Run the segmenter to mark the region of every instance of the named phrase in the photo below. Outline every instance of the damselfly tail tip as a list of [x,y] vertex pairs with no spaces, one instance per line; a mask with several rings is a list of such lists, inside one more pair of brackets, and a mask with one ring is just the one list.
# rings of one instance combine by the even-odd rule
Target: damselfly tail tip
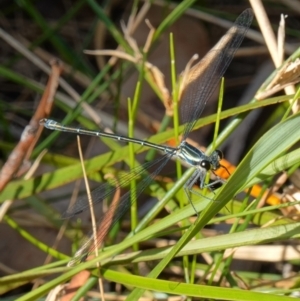
[[51,130],[58,130],[60,125],[59,123],[51,119],[48,119],[44,118],[39,121],[40,125],[42,125],[47,128]]
[[48,119],[44,118],[40,120],[39,123],[41,125],[45,125],[46,124]]

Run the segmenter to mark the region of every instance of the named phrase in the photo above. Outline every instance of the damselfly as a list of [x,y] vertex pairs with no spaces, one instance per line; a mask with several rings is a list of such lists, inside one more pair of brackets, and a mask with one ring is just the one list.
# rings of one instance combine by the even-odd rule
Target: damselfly
[[[247,9],[238,17],[234,24],[220,40],[199,63],[194,66],[189,72],[187,79],[187,84],[182,94],[180,105],[181,122],[185,124],[183,133],[182,140],[178,147],[172,147],[156,144],[142,140],[117,135],[99,131],[93,131],[65,126],[55,121],[48,119],[41,120],[41,123],[48,129],[61,131],[78,134],[111,138],[120,141],[133,143],[152,148],[160,151],[165,154],[161,157],[153,161],[146,163],[140,167],[133,170],[128,174],[117,181],[113,185],[110,183],[105,183],[101,185],[92,192],[92,199],[95,204],[101,202],[109,196],[113,194],[121,187],[128,185],[128,183],[151,167],[154,171],[150,173],[138,183],[133,199],[131,196],[130,190],[122,196],[117,208],[109,208],[107,214],[111,214],[114,216],[112,221],[109,226],[110,227],[116,223],[130,207],[131,201],[135,201],[144,189],[149,186],[153,178],[157,176],[172,157],[177,157],[195,169],[192,175],[185,185],[184,188],[187,194],[191,191],[192,187],[196,181],[200,180],[200,189],[223,181],[218,177],[213,183],[205,185],[205,177],[208,172],[213,172],[219,168],[222,157],[222,153],[218,150],[213,151],[211,155],[207,155],[202,151],[188,143],[186,139],[188,135],[192,130],[196,122],[199,118],[207,102],[216,88],[220,79],[224,74],[230,63],[236,51],[240,45],[252,21],[253,17],[251,9]],[[86,198],[80,200],[66,212],[66,217],[71,217],[85,210],[89,207],[88,199]],[[84,254],[87,250],[89,244],[85,245],[78,254]],[[97,241],[102,242],[102,237],[100,237]]]

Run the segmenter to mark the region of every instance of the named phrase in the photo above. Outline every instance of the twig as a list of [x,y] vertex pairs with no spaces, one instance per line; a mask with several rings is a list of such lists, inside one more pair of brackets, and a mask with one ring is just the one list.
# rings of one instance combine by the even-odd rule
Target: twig
[[2,191],[9,181],[18,173],[20,174],[20,171],[23,164],[28,161],[31,155],[33,149],[41,133],[42,129],[39,124],[40,119],[47,117],[50,113],[52,106],[55,93],[57,88],[59,76],[61,72],[62,68],[60,64],[56,61],[52,63],[52,71],[42,98],[36,111],[29,123],[25,128],[22,134],[19,142],[11,153],[3,167],[0,173],[0,191]]

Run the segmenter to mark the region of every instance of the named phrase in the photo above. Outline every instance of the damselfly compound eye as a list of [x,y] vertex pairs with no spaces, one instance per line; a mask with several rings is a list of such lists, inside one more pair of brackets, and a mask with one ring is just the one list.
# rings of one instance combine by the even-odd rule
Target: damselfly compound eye
[[201,160],[200,166],[208,171],[209,169],[210,171],[211,165],[209,162],[210,161],[204,160],[202,162]]

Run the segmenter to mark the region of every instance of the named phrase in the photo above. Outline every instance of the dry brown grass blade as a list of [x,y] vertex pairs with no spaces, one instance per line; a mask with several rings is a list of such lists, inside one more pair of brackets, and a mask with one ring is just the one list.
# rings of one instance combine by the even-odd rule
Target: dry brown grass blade
[[259,0],[250,0],[250,3],[252,7],[262,33],[266,44],[270,53],[272,59],[276,68],[280,66],[281,64],[278,55],[276,38],[270,23],[262,2]]
[[[285,48],[285,16],[281,15],[278,33],[278,39],[277,41],[264,7],[261,0],[250,0],[253,9],[264,38],[272,59],[276,68],[280,67],[283,63]],[[284,89],[287,95],[291,94],[295,94],[295,87],[292,85],[299,81],[299,68],[294,66],[293,67],[285,65],[277,74],[273,81],[265,91],[261,92],[255,96],[258,99],[262,99],[268,97],[282,89]],[[292,109],[293,113],[299,112],[299,102],[294,102]],[[290,72],[286,72],[287,68],[293,71]],[[292,64],[294,63],[288,62],[287,64]],[[291,98],[290,103],[294,100]]]
[[261,100],[267,98],[283,89],[299,82],[300,80],[300,60],[298,59],[293,62],[289,61],[287,61],[277,73],[276,75],[264,91],[262,91],[255,95],[256,100]]
[[[162,97],[163,103],[165,107],[167,115],[172,116],[173,114],[172,98],[168,89],[166,86],[163,73],[155,66],[149,62],[146,61],[144,64],[145,70],[160,92]],[[131,46],[135,51],[134,55],[130,55],[122,50],[110,50],[106,49],[100,50],[85,50],[84,53],[92,55],[100,56],[104,55],[114,57],[120,59],[126,60],[135,64],[140,64],[143,56],[139,50],[134,40],[124,28],[125,35],[127,40]],[[147,39],[144,49],[149,49],[149,41],[153,35],[152,29],[150,28],[149,38]]]
[[[31,155],[33,149],[41,133],[43,128],[39,124],[40,119],[44,118],[49,116],[53,103],[55,93],[57,89],[59,77],[62,71],[62,67],[60,61],[54,61],[51,63],[52,71],[45,90],[40,102],[34,114],[29,123],[25,128],[22,134],[20,141],[11,153],[3,167],[0,173],[0,191],[4,189],[7,184],[14,176],[22,174],[29,169],[29,164],[25,164],[29,159]],[[27,165],[28,168],[22,168]]]

